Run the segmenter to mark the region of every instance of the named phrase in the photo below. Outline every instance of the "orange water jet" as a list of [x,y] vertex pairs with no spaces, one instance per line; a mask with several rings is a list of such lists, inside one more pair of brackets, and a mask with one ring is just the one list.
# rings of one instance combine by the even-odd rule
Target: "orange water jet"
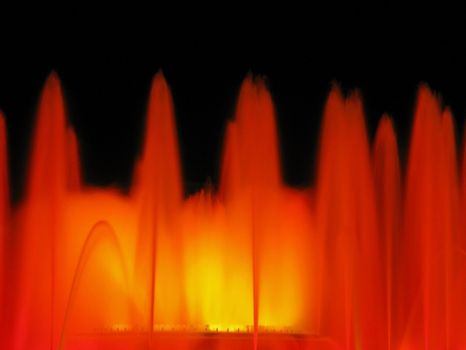
[[466,248],[464,211],[466,207],[466,161],[458,165],[453,116],[425,86],[419,89],[406,173],[402,176],[395,130],[390,117],[382,116],[372,147],[367,136],[362,101],[357,92],[344,97],[338,87],[332,88],[325,106],[320,140],[316,183],[299,189],[288,186],[283,182],[274,106],[264,81],[247,76],[240,90],[235,116],[227,125],[218,189],[208,186],[184,199],[173,101],[162,73],[155,76],[149,98],[144,146],[137,160],[130,192],[91,186],[82,182],[78,140],[68,121],[58,76],[50,74],[40,98],[25,193],[21,203],[11,208],[9,196],[5,118],[0,113],[0,347],[7,349],[243,349],[458,349],[466,346]]

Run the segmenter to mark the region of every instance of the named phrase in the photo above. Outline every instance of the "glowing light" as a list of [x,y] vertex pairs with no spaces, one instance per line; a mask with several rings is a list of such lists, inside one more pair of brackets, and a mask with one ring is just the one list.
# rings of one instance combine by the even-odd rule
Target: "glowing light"
[[466,346],[466,248],[464,211],[466,207],[466,160],[460,177],[452,116],[424,86],[420,88],[405,176],[401,174],[396,136],[390,117],[383,115],[372,148],[366,132],[361,97],[356,93],[344,98],[338,88],[332,88],[325,107],[320,142],[316,183],[304,189],[293,189],[283,183],[273,102],[264,82],[247,77],[240,90],[235,118],[227,125],[219,189],[207,187],[186,199],[183,195],[174,112],[169,88],[162,74],[155,76],[150,96],[143,150],[138,158],[129,195],[112,188],[96,188],[82,183],[78,141],[72,127],[68,125],[58,76],[50,75],[40,98],[24,199],[13,209],[9,201],[5,118],[0,114],[0,345],[4,349],[49,349],[214,348],[218,349],[250,347],[274,349],[389,349],[460,348]]

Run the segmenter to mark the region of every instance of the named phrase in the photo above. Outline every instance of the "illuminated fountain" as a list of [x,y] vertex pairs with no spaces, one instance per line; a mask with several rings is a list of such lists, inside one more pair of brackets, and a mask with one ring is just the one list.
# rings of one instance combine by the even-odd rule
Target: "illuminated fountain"
[[[356,93],[344,98],[338,88],[333,88],[326,103],[322,125],[316,183],[302,190],[286,186],[282,179],[274,107],[264,82],[247,77],[239,93],[235,119],[227,124],[219,189],[208,187],[184,199],[172,100],[169,89],[161,73],[155,77],[150,96],[143,149],[138,159],[129,193],[110,188],[95,188],[81,181],[78,140],[67,122],[59,80],[54,73],[47,80],[40,100],[24,198],[19,205],[12,207],[9,198],[5,120],[0,115],[0,349],[334,349],[466,349],[466,228],[462,213],[466,198],[466,185],[460,181],[452,116],[424,86],[419,91],[405,176],[401,175],[396,137],[390,117],[382,116],[372,148],[367,136],[361,99]],[[466,175],[466,161],[461,172]]]

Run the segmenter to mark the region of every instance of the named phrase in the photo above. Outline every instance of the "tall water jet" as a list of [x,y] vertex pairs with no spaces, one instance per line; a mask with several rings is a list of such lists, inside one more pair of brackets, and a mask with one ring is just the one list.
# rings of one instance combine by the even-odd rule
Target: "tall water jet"
[[[276,198],[272,198],[277,194],[280,181],[280,167],[278,155],[278,147],[272,102],[263,82],[258,80],[257,85],[248,77],[241,87],[236,111],[239,163],[238,176],[241,188],[239,191],[245,191],[246,200],[242,203],[243,209],[250,213],[252,268],[253,290],[253,310],[254,340],[254,348],[257,349],[257,340],[258,326],[261,319],[261,304],[268,302],[262,296],[263,265],[261,264],[265,250],[259,252],[258,246],[262,243],[268,222],[264,217],[263,207],[261,201],[265,201],[272,210],[276,210]],[[270,212],[271,216],[276,217],[277,213]]]
[[139,296],[141,311],[149,310],[148,315],[144,317],[143,323],[152,331],[155,322],[173,324],[179,324],[182,319],[182,289],[181,280],[182,273],[181,266],[181,239],[177,223],[182,197],[182,185],[173,104],[168,86],[162,73],[158,73],[153,80],[149,100],[145,139],[142,156],[137,166],[137,173],[133,187],[139,202],[141,214],[136,259],[136,279],[139,284],[137,291],[144,294]]
[[392,120],[389,116],[384,115],[379,123],[376,134],[373,149],[373,157],[375,184],[377,201],[378,229],[385,251],[381,251],[381,263],[385,266],[382,272],[385,278],[384,282],[386,311],[387,318],[386,322],[387,326],[387,345],[388,349],[392,349],[392,334],[393,280],[396,276],[393,270],[395,262],[395,257],[394,248],[398,247],[401,238],[400,231],[401,197],[401,178],[397,142]]
[[15,316],[11,348],[24,348],[33,345],[54,347],[57,339],[57,325],[62,314],[59,304],[59,297],[56,293],[60,288],[61,280],[57,280],[56,256],[58,247],[62,245],[61,235],[63,199],[67,187],[66,136],[66,122],[62,94],[58,77],[53,72],[48,78],[40,98],[31,156],[23,209],[19,212],[21,225],[18,243],[21,252],[13,257],[19,266],[18,272],[17,295],[14,306]]
[[[327,334],[347,347],[352,343],[353,323],[350,310],[352,294],[349,284],[351,270],[349,266],[350,261],[349,254],[342,251],[345,247],[349,248],[348,235],[342,235],[338,226],[342,220],[331,221],[332,215],[338,217],[346,213],[339,207],[342,202],[338,196],[343,196],[343,192],[336,189],[333,183],[342,183],[345,179],[341,171],[346,168],[341,154],[343,145],[340,144],[346,139],[343,134],[344,130],[344,102],[339,88],[333,88],[328,98],[325,106],[321,134],[317,179],[316,208],[316,219],[317,231],[320,239],[319,246],[320,263],[319,268],[319,304],[320,308],[319,317],[319,333]],[[342,169],[335,169],[341,165]],[[334,264],[327,264],[330,260]]]
[[321,134],[316,201],[317,228],[321,241],[320,251],[321,257],[321,297],[320,302],[321,332],[336,338],[344,348],[382,348],[387,346],[387,339],[384,314],[386,311],[381,281],[382,269],[378,260],[382,246],[377,233],[377,221],[375,207],[374,183],[361,101],[358,95],[354,94],[344,99],[338,88],[333,88],[327,100]]
[[397,289],[396,311],[397,338],[401,340],[401,345],[429,348],[448,348],[450,336],[448,326],[450,319],[449,311],[452,305],[448,294],[451,287],[451,243],[458,225],[458,189],[454,135],[451,117],[448,111],[442,112],[437,98],[431,94],[427,87],[422,86],[419,91],[415,115],[406,176],[403,225],[403,238],[400,243],[401,253],[401,261],[405,262],[403,266],[398,265],[399,275]]
[[25,348],[33,344],[49,345],[53,349],[56,337],[56,289],[57,285],[56,274],[56,249],[58,234],[61,229],[61,218],[62,202],[66,185],[65,178],[66,174],[65,149],[65,115],[60,84],[57,76],[53,72],[46,81],[40,100],[30,162],[25,204],[24,215],[24,224],[21,230],[21,245],[20,272],[19,295],[16,316],[16,330],[14,348]]

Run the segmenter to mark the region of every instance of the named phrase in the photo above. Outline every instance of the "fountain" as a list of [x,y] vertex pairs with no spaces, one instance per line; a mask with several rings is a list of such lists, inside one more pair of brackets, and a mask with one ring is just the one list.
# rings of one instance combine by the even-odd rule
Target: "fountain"
[[46,81],[40,99],[23,200],[13,207],[9,199],[5,116],[0,116],[0,347],[6,349],[187,349],[460,349],[466,347],[466,225],[462,213],[466,204],[466,158],[459,167],[452,114],[425,85],[419,88],[407,165],[400,166],[395,130],[389,115],[382,116],[372,146],[367,135],[361,97],[356,92],[345,97],[337,86],[331,89],[324,110],[315,183],[300,189],[287,186],[282,178],[274,106],[264,81],[247,76],[239,92],[235,116],[226,127],[219,188],[208,186],[186,198],[183,193],[173,105],[169,88],[161,72],[154,77],[149,100],[143,148],[137,159],[130,191],[92,186],[81,181],[78,139],[67,119],[59,78],[53,72]]

